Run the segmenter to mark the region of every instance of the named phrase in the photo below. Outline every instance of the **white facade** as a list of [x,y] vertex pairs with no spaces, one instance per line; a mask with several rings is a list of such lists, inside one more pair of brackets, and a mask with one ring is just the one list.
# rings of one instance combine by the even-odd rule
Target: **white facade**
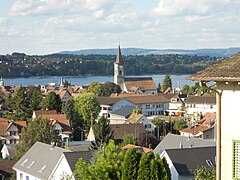
[[190,104],[186,103],[185,109],[187,114],[189,115],[193,115],[200,114],[205,115],[206,112],[216,113],[217,109],[217,105],[215,104],[211,104],[201,103],[197,104],[193,103]]
[[165,115],[165,112],[168,108],[169,110],[169,103],[151,103],[146,104],[143,104],[139,105],[139,107],[144,115],[147,116],[163,115]]
[[143,123],[143,124],[145,128],[145,130],[150,131],[148,132],[153,132],[154,131],[156,127],[147,117],[143,116],[136,122],[139,123]]
[[71,180],[74,180],[74,177],[72,175],[72,171],[64,155],[63,154],[60,158],[59,162],[58,162],[53,171],[50,177],[51,177],[51,180],[55,180],[66,179],[71,177]]
[[0,136],[0,143],[3,144],[18,144],[19,142],[19,136],[17,127],[12,123],[11,122],[11,126],[7,129],[6,134],[7,132],[7,136]]
[[239,112],[240,92],[240,86],[237,82],[231,83],[226,84],[222,82],[218,83],[217,84],[217,89],[222,91],[221,106],[221,147],[222,145],[221,152],[221,178],[224,179],[232,179],[233,177],[233,140],[240,140],[240,132],[239,130],[240,124],[238,112]]

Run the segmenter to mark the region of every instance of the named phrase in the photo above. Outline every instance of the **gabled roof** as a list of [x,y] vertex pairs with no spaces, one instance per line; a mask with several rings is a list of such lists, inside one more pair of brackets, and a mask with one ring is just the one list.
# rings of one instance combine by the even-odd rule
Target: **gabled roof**
[[72,171],[72,173],[75,169],[75,165],[79,160],[80,158],[84,160],[87,164],[90,164],[91,162],[91,160],[94,156],[94,151],[90,151],[90,150],[88,151],[81,151],[69,152],[65,152],[63,153]]
[[197,96],[189,95],[185,102],[188,104],[192,103],[193,104],[216,104],[216,97],[214,96]]
[[139,89],[143,91],[150,90],[156,90],[156,86],[152,78],[150,77],[143,77],[139,78],[133,77],[135,78],[131,78],[127,77],[129,78],[125,78],[125,82],[124,82],[126,87],[128,91],[131,91]]
[[214,113],[206,112],[204,116],[199,122],[199,124],[200,122],[202,126],[209,126],[210,125],[211,126],[215,124],[216,120],[216,113]]
[[38,116],[39,116],[51,114],[57,114],[57,111],[55,110],[36,110],[34,111],[37,117]]
[[128,149],[133,148],[142,149],[144,153],[147,153],[152,151],[154,150],[141,146],[137,146],[132,144],[128,144],[124,146],[123,145],[122,149]]
[[124,106],[117,110],[112,112],[111,114],[114,114],[126,117],[126,118],[130,116],[131,115],[133,110],[133,109],[136,107],[127,105],[125,106]]
[[193,135],[197,135],[199,132],[203,132],[208,130],[212,128],[212,127],[203,126],[197,125],[198,126],[185,128],[181,130],[178,131],[181,132],[188,133]]
[[189,80],[209,81],[240,81],[240,53],[238,53],[218,63],[195,74],[188,77]]
[[17,162],[14,160],[2,160],[1,158],[0,163],[0,175],[2,173],[6,174],[4,173],[11,174],[13,173],[13,168],[12,170],[13,165]]
[[135,138],[139,138],[142,134],[146,133],[145,129],[142,123],[136,123],[134,124],[110,124],[111,130],[113,131],[113,135],[115,140],[119,140],[123,139],[124,135],[128,134],[132,134]]
[[70,152],[70,150],[68,150],[47,144],[36,142],[22,157],[13,167],[14,171],[15,170],[21,171],[38,178],[41,179],[46,179],[50,178],[50,176],[61,156],[63,152]]
[[6,130],[9,125],[9,121],[7,119],[1,118],[0,119],[0,136],[3,135],[1,136],[6,136]]
[[216,146],[216,142],[214,140],[204,139],[189,137],[177,135],[169,133],[165,137],[157,146],[154,150],[154,153],[161,153],[163,149],[179,149],[181,145],[182,148],[198,147],[201,147]]
[[214,167],[215,165],[216,147],[200,147],[199,148],[195,148],[175,149],[167,149],[165,150],[171,160],[179,175],[194,175],[195,170],[200,166],[203,165],[209,167],[208,163],[206,162],[210,160]]
[[132,114],[127,120],[127,122],[132,123],[136,123],[145,115],[141,114]]

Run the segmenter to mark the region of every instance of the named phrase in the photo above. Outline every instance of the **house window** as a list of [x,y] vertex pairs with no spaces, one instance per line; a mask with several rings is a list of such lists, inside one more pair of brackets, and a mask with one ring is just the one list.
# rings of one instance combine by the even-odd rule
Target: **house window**
[[213,109],[213,105],[210,105],[210,109]]
[[239,179],[240,177],[240,140],[233,140],[233,179]]
[[20,173],[20,180],[23,180],[23,175],[24,174]]
[[29,180],[29,176],[26,176],[26,180]]
[[16,144],[16,139],[10,139],[10,144]]
[[10,131],[10,136],[16,136],[17,132],[15,131]]

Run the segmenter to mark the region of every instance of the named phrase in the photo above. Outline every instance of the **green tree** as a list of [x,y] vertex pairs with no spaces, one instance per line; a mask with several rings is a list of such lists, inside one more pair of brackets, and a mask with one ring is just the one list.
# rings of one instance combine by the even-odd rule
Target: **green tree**
[[158,153],[155,157],[155,159],[152,159],[151,162],[150,166],[151,172],[150,179],[153,180],[163,180],[165,175],[165,168],[162,160],[160,158]]
[[28,90],[28,97],[30,105],[31,110],[34,111],[32,110],[37,110],[41,109],[41,103],[43,99],[43,96],[40,90],[40,88],[36,87],[29,87]]
[[112,139],[113,139],[113,132],[110,127],[110,121],[104,117],[103,116],[99,118],[97,123],[93,125],[93,130],[95,138],[95,142],[92,142],[92,144],[91,148],[96,150],[103,147],[103,145],[108,144],[109,140]]
[[173,128],[177,131],[178,131],[187,127],[187,123],[184,119],[180,119],[180,120],[175,121]]
[[55,110],[58,112],[62,111],[61,110],[61,100],[59,95],[54,92],[49,92],[45,98],[44,97],[43,102],[42,109]]
[[203,165],[201,166],[200,166],[195,170],[194,175],[195,180],[215,180],[216,178],[216,169],[214,168],[211,169]]
[[159,93],[161,90],[161,83],[159,81],[157,89]]
[[77,111],[84,121],[85,124],[88,128],[90,125],[91,121],[93,121],[97,118],[100,111],[100,107],[99,103],[96,98],[96,97],[97,96],[92,93],[85,92],[85,93],[79,95],[75,100],[75,107]]
[[113,93],[117,93],[117,94],[121,93],[121,87],[120,86],[115,84],[116,83],[110,82],[109,81],[105,83],[104,82],[103,87],[105,92],[105,96],[109,96]]
[[133,134],[125,134],[123,138],[123,142],[121,144],[122,147],[128,144],[132,144],[135,145],[136,144],[136,140]]
[[124,159],[122,165],[122,180],[132,180],[137,179],[138,176],[139,164],[142,154],[140,151],[135,148],[129,148],[124,156]]
[[188,95],[190,91],[190,86],[188,85],[184,85],[181,91],[182,93]]
[[163,178],[161,179],[166,180],[171,180],[171,174],[168,163],[167,162],[165,158],[162,159],[163,167]]
[[151,174],[151,160],[155,158],[153,153],[151,151],[150,153],[144,154],[141,158],[139,165],[138,175],[137,179],[140,180],[146,179],[146,180],[150,178]]
[[73,130],[73,140],[77,141],[78,140],[83,140],[84,133],[83,129],[84,131],[83,125],[84,127],[84,122],[83,120],[76,109],[75,108],[75,102],[73,98],[70,98],[70,99],[63,103],[62,104],[62,113],[66,114],[67,118],[70,120],[70,124]]
[[105,96],[105,91],[102,84],[98,82],[95,82],[91,83],[87,90],[87,92],[95,94],[97,96]]
[[20,142],[17,146],[16,151],[17,149],[17,156],[16,158],[18,159],[35,144],[36,141],[41,142],[49,144],[52,142],[56,143],[58,139],[52,125],[52,122],[48,120],[40,118],[36,118],[33,120],[29,120],[27,128],[22,130],[22,135],[20,141]]
[[123,160],[123,153],[122,151],[118,152],[116,151],[119,147],[115,145],[113,140],[110,140],[108,144],[109,145],[105,145],[103,151],[97,151],[95,161],[91,161],[91,164],[86,164],[86,162],[85,161],[81,159],[77,162],[75,171],[74,172],[75,179],[93,180],[104,179],[121,179],[121,164]]
[[168,88],[172,88],[172,81],[170,75],[166,74],[168,75],[165,75],[162,85],[162,91],[165,92]]
[[32,110],[30,106],[30,101],[27,90],[24,87],[20,86],[20,88],[11,96],[10,94],[6,100],[8,111],[4,113],[4,117],[9,119],[18,120],[25,120],[31,117],[32,113]]

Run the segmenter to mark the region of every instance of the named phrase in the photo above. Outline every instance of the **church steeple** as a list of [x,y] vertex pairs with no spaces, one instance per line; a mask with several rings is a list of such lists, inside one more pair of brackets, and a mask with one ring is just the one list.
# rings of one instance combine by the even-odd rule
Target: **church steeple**
[[119,44],[118,49],[115,63],[121,65],[125,64],[123,63],[123,59],[121,53],[120,45]]
[[123,91],[123,84],[125,80],[124,65],[123,58],[121,54],[121,51],[120,46],[119,44],[117,52],[116,61],[114,63],[114,83],[118,85],[120,85],[120,86]]

